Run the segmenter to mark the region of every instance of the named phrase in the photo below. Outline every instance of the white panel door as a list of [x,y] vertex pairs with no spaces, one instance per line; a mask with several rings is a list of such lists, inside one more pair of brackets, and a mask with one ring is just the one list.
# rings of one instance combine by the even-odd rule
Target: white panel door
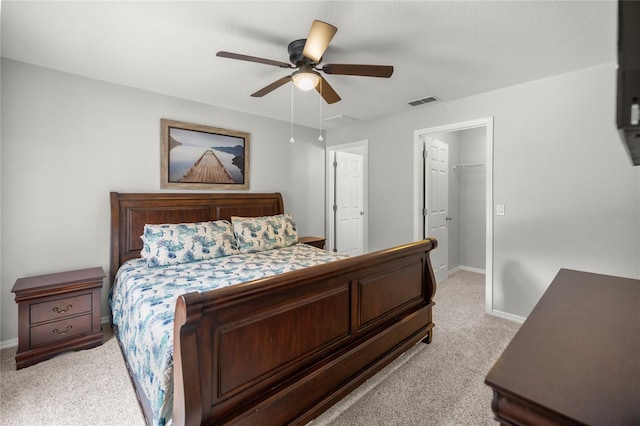
[[431,252],[430,258],[437,283],[448,279],[448,231],[447,227],[448,205],[448,144],[428,136],[425,140],[426,159],[425,164],[425,192],[424,197],[426,210],[424,227],[426,236],[435,237],[438,242],[438,247]]
[[358,255],[363,253],[364,242],[363,237],[363,178],[363,155],[336,151],[336,190],[335,194],[336,216],[336,251],[350,255]]

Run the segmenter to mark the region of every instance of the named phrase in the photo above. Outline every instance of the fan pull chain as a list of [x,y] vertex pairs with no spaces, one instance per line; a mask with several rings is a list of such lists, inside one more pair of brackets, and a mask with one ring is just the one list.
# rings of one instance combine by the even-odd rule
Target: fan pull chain
[[320,95],[319,100],[320,104],[319,111],[320,111],[319,116],[319,129],[320,133],[318,139],[321,143],[323,141],[322,130],[322,112],[323,92],[323,85],[322,87],[323,81],[321,77],[319,84],[320,84]]
[[295,86],[292,84],[291,84],[291,128],[290,130],[291,134],[291,138],[289,142],[292,144],[295,142],[293,135],[293,112],[294,104],[293,99],[294,91],[293,87]]

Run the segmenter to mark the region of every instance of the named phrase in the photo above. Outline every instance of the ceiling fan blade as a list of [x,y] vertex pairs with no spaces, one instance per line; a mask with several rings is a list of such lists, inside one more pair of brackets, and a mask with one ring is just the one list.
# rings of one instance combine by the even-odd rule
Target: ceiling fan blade
[[322,21],[314,20],[313,22],[303,50],[303,56],[317,63],[319,63],[330,42],[337,31],[336,27]]
[[292,80],[290,76],[286,76],[272,83],[257,91],[250,96],[254,97],[261,97],[267,94],[285,84]]
[[394,70],[393,66],[381,65],[365,65],[343,64],[327,64],[322,67],[322,71],[328,74],[347,75],[362,76],[375,77],[388,78],[392,75]]
[[316,85],[316,89],[318,92],[324,99],[328,104],[332,104],[341,100],[340,96],[339,96],[326,80],[321,76],[321,81]]
[[222,57],[259,63],[276,66],[283,68],[294,68],[291,64],[283,62],[267,59],[246,55],[223,51],[219,51],[215,56]]

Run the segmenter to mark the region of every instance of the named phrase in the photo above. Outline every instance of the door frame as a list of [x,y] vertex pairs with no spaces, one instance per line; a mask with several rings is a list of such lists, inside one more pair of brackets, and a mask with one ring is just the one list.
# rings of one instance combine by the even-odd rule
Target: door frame
[[441,133],[460,131],[480,127],[484,127],[486,131],[486,162],[485,166],[486,180],[486,255],[485,278],[485,311],[493,315],[493,145],[494,131],[493,127],[494,117],[490,116],[485,118],[414,130],[414,176],[413,180],[414,190],[413,209],[414,213],[413,236],[415,241],[422,239],[423,224],[422,205],[422,197],[421,192],[424,193],[422,174],[423,170],[423,144],[421,136],[430,136]]
[[363,154],[363,210],[365,213],[363,217],[363,253],[368,253],[368,148],[368,139],[359,141],[326,147],[326,170],[325,174],[326,180],[325,188],[326,196],[325,200],[326,212],[325,230],[326,246],[326,250],[333,250],[334,244],[334,216],[332,207],[335,193],[335,184],[332,164],[335,158],[335,152],[337,151],[360,154]]

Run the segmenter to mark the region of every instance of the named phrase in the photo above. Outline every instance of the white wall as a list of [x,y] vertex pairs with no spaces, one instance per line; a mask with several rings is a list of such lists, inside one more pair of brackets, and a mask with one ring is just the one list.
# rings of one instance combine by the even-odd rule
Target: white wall
[[[560,267],[639,278],[640,266],[640,167],[631,167],[614,125],[615,65],[604,65],[450,102],[436,103],[377,120],[328,130],[326,139],[330,145],[369,140],[369,249],[373,251],[413,240],[413,130],[494,116],[494,202],[506,205],[506,216],[494,217],[494,309],[526,317]],[[317,140],[317,130],[296,127],[296,144],[289,145],[289,124],[242,113],[62,73],[3,59],[1,73],[1,230],[0,343],[17,337],[17,309],[10,289],[18,277],[100,265],[107,271],[109,260],[109,191],[159,191],[160,117],[251,132],[251,191],[282,191],[286,210],[294,215],[303,234],[324,236],[324,147]]]
[[[371,250],[411,241],[413,233],[413,131],[421,129],[494,116],[493,203],[505,203],[506,215],[493,218],[494,228],[493,303],[496,310],[523,317],[527,316],[561,267],[629,277],[640,278],[640,215],[632,213],[640,211],[640,167],[631,167],[615,127],[615,64],[604,64],[582,70],[453,101],[431,104],[369,122],[356,123],[327,131],[327,140],[331,145],[362,139],[369,139],[370,196],[369,201],[369,244]],[[610,210],[631,212],[615,216],[608,214]]]
[[[0,343],[17,337],[17,306],[10,291],[16,278],[101,265],[108,274],[109,256],[109,192],[160,192],[160,119],[165,118],[249,132],[251,136],[250,192],[282,192],[286,211],[294,215],[301,235],[324,236],[324,167],[325,145],[319,142],[317,129],[295,127],[296,144],[289,144],[291,124],[72,75],[8,60],[2,59],[1,84],[2,88],[1,217],[1,316]],[[102,315],[107,317],[106,300],[108,284],[105,278]]]

